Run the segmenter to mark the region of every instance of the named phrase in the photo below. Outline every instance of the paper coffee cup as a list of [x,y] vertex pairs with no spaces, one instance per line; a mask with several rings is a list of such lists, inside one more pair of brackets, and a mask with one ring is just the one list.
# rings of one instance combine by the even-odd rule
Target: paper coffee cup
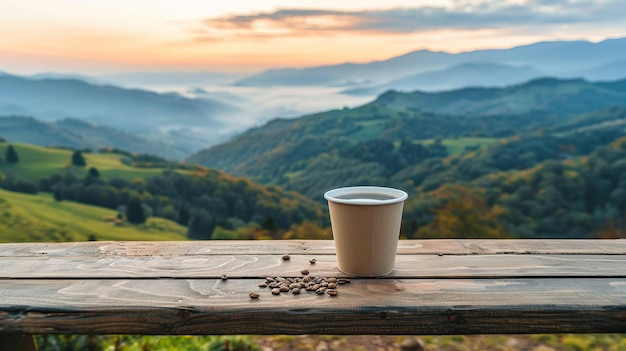
[[390,188],[366,186],[359,186],[334,189],[326,192],[324,196],[328,202],[333,238],[335,243],[338,267],[344,273],[355,276],[373,277],[389,274],[394,270],[395,260],[400,230],[404,202],[408,197],[407,193],[401,190]]

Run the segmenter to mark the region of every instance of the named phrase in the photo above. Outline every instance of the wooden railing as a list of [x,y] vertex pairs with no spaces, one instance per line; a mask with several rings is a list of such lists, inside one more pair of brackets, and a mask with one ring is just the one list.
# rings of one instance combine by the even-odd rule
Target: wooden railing
[[[626,333],[626,240],[400,240],[395,272],[382,278],[371,279],[347,277],[337,270],[333,241],[98,242],[42,244],[0,244],[0,342],[24,342],[19,335],[42,334],[331,334],[386,334],[403,335],[525,333]],[[273,295],[270,287],[261,287],[268,277],[302,281],[333,282],[337,296],[328,295],[329,286],[322,293],[300,289]]]

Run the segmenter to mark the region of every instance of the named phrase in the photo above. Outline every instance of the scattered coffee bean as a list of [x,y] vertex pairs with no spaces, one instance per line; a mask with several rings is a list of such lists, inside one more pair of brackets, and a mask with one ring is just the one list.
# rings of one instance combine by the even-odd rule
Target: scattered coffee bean
[[256,292],[253,292],[249,294],[249,297],[252,299],[258,299],[260,296],[260,294]]
[[223,275],[219,278],[224,281],[228,279],[227,275]]
[[289,255],[285,255],[281,257],[283,258],[281,259],[286,260],[290,260],[290,256]]
[[305,291],[313,291],[319,295],[338,296],[337,286],[350,283],[350,279],[346,278],[324,277],[317,277],[310,275],[310,273],[307,269],[303,269],[301,272],[303,276],[299,277],[266,277],[264,281],[258,284],[263,288],[268,287],[271,289],[271,293],[275,295],[279,295],[283,292],[290,292],[293,294],[300,294],[302,288]]
[[315,258],[311,258],[310,260],[309,258],[309,261],[311,264],[315,264],[316,263],[316,259]]

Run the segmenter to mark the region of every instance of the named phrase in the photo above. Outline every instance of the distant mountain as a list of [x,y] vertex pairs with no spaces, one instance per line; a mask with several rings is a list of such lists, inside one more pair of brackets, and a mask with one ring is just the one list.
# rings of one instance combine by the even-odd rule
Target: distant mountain
[[[186,128],[202,131],[204,138],[202,144],[196,144],[191,150],[197,150],[220,141],[225,137],[218,132],[225,124],[219,120],[231,116],[240,110],[236,107],[208,98],[188,98],[175,93],[157,93],[145,90],[129,89],[106,85],[96,85],[74,79],[36,79],[3,74],[0,78],[0,112],[4,115],[22,115],[31,116],[43,121],[52,121],[70,118],[82,120],[98,126],[106,126],[132,133],[159,134],[176,129]],[[172,136],[162,135],[166,140]],[[175,144],[178,140],[168,140]]]
[[465,63],[441,70],[433,71],[414,75],[395,80],[385,84],[369,88],[358,88],[345,91],[348,94],[354,94],[377,95],[388,90],[412,91],[417,90],[436,91],[457,89],[460,87],[501,87],[527,81],[539,77],[546,75],[530,66],[514,66],[501,64],[487,63]]
[[164,87],[169,86],[199,86],[216,85],[232,83],[238,79],[242,78],[245,74],[235,73],[207,72],[127,72],[123,73],[114,73],[95,76],[98,80],[108,82],[117,85],[129,86],[146,87],[160,86]]
[[0,77],[0,106],[6,113],[8,109],[19,107],[20,111],[27,110],[31,116],[48,121],[70,117],[107,125],[126,130],[137,131],[180,125],[210,128],[220,126],[215,116],[235,111],[234,107],[209,99],[191,99],[175,94],[160,94],[144,90],[122,88],[111,86],[100,86],[73,79],[35,79],[6,75]]
[[618,60],[605,64],[578,72],[578,76],[591,80],[613,80],[617,77],[626,77],[626,59],[621,59],[623,60]]
[[61,80],[77,80],[96,85],[105,85],[105,82],[89,76],[85,75],[77,74],[67,73],[45,72],[47,73],[39,73],[28,76],[30,78],[36,80],[52,79]]
[[153,141],[108,127],[95,126],[86,122],[74,119],[65,119],[53,122],[43,122],[31,117],[9,116],[0,116],[0,135],[11,142],[18,142],[44,146],[50,146],[76,148],[90,148],[94,150],[105,147],[112,147],[122,149],[127,151],[154,155],[173,160],[179,160],[190,153],[190,149],[186,149],[160,141]]
[[[338,85],[348,82],[361,82],[368,85],[381,84],[417,74],[440,70],[467,63],[476,62],[515,66],[529,66],[548,75],[564,77],[576,77],[575,72],[606,64],[618,60],[626,59],[626,38],[606,40],[598,43],[583,41],[565,41],[543,42],[506,49],[479,50],[454,54],[424,50],[417,51],[383,61],[378,61],[369,63],[332,65],[297,69],[279,69],[269,70],[238,81],[236,84],[253,86]],[[611,79],[621,78],[624,76],[615,76]]]
[[532,112],[539,112],[543,114],[556,115],[564,117],[586,113],[613,105],[626,105],[626,80],[592,83],[582,79],[571,79],[541,78],[522,84],[501,88],[466,88],[457,90],[441,92],[426,92],[418,91],[406,93],[391,91],[382,95],[374,101],[374,105],[403,110],[407,109],[448,114],[476,115],[497,115],[520,114]]

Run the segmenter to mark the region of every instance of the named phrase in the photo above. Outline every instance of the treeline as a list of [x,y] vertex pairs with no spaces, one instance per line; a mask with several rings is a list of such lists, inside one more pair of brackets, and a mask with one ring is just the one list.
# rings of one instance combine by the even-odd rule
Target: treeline
[[67,200],[119,210],[122,213],[128,213],[127,206],[135,199],[139,199],[147,217],[154,216],[170,219],[188,227],[188,237],[195,239],[211,239],[213,231],[219,226],[223,229],[234,229],[255,223],[268,229],[288,229],[293,223],[300,223],[306,219],[322,219],[322,213],[320,209],[313,206],[304,198],[295,194],[286,194],[273,187],[266,188],[255,186],[247,180],[233,178],[216,171],[207,170],[204,175],[189,176],[168,170],[159,175],[145,179],[138,178],[131,180],[115,177],[105,181],[89,174],[81,180],[71,173],[53,175],[40,180],[38,189],[42,191],[53,192],[58,199]]
[[[460,172],[462,160],[456,164],[456,170],[442,170],[441,174],[429,176],[437,179],[438,186],[424,180],[421,189],[432,186],[430,193],[425,191],[418,201],[413,202],[406,213],[404,230],[406,237],[468,237],[562,238],[623,237],[626,233],[626,137],[622,137],[609,145],[598,146],[584,157],[570,159],[562,154],[558,158],[540,159],[524,168],[511,162],[506,171],[487,171],[490,163],[489,151],[485,152],[484,157],[472,157],[472,164],[480,170],[482,164],[485,172]],[[589,134],[587,141],[601,141],[624,133],[615,130]],[[532,152],[530,145],[549,145],[535,142],[525,146],[527,151]],[[565,148],[573,153],[575,144],[557,144],[570,146]],[[457,175],[456,182],[450,184],[450,174]],[[585,140],[582,135],[570,140]],[[507,163],[499,163],[502,168]],[[545,137],[538,140],[551,140]]]

